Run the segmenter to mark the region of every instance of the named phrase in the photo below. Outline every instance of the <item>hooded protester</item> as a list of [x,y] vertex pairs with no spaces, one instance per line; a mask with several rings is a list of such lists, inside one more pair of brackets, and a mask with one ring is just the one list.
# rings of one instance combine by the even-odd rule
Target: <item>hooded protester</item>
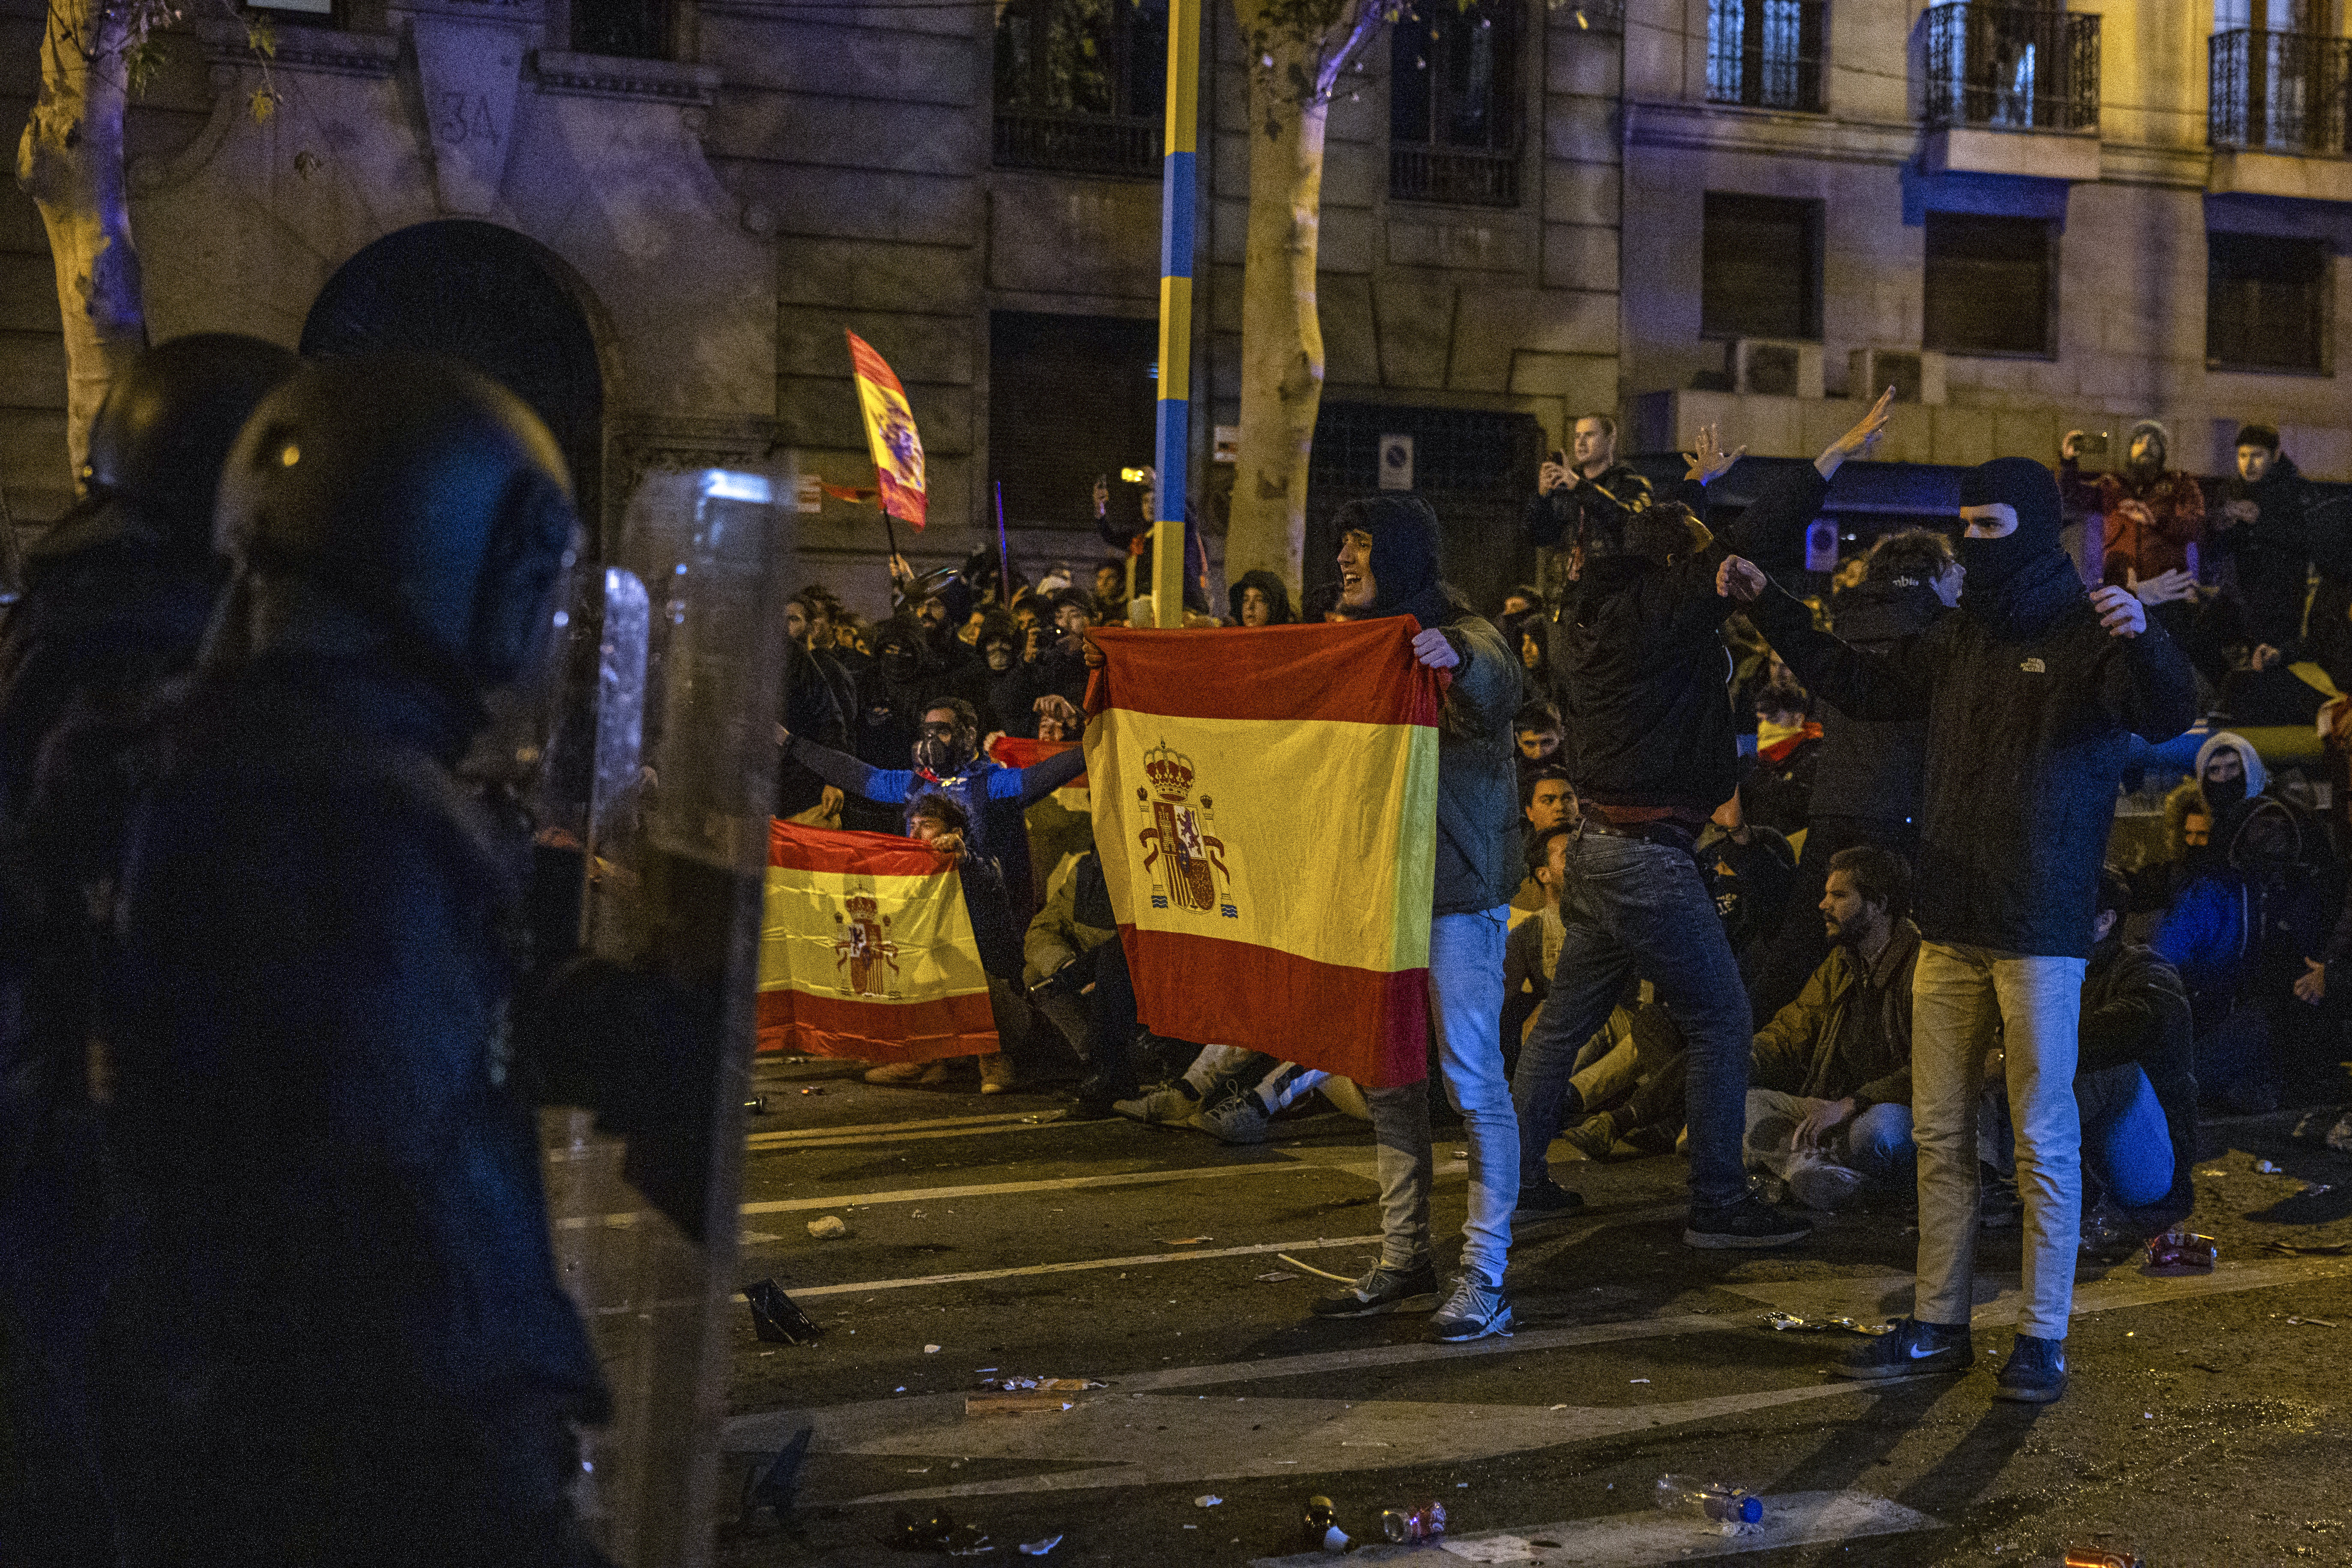
[[947,683],[946,692],[971,704],[978,713],[983,736],[1012,731],[1011,714],[1000,713],[993,694],[1002,682],[1019,668],[1021,647],[1025,639],[1021,627],[1009,612],[992,605],[982,611],[971,647],[978,657]]
[[1518,692],[1517,665],[1492,624],[1474,613],[1439,575],[1439,521],[1424,498],[1412,492],[1386,492],[1348,502],[1336,513],[1342,610],[1351,620],[1409,616],[1417,626],[1412,649],[1422,665],[1448,675],[1439,723],[1433,899],[1428,963],[1431,1021],[1447,1098],[1463,1117],[1469,1151],[1469,1202],[1460,1276],[1441,1307],[1429,1231],[1433,1164],[1428,1087],[1423,1083],[1362,1091],[1371,1110],[1383,1218],[1382,1258],[1370,1273],[1313,1306],[1317,1317],[1356,1317],[1437,1305],[1431,1328],[1440,1341],[1466,1341],[1510,1331],[1513,1315],[1503,1289],[1519,1163],[1515,1120],[1498,1047],[1508,901],[1519,879],[1518,819],[1511,724]]
[[2281,452],[2278,432],[2272,426],[2249,424],[2239,430],[2235,442],[2236,471],[2221,485],[2219,511],[2210,521],[2207,537],[2214,553],[2232,558],[2243,609],[2245,636],[2255,647],[2257,665],[2266,662],[2260,650],[2269,648],[2274,656],[2294,650],[2301,639],[2312,556],[2306,521],[2314,499],[2310,485],[2289,457]]
[[[1818,712],[1824,735],[1812,777],[1807,827],[1791,907],[1800,910],[1815,907],[1822,895],[1831,858],[1841,849],[1868,845],[1900,855],[1907,865],[1916,859],[1926,740],[1925,721],[1869,722],[1822,704]],[[1948,539],[1930,530],[1910,530],[1882,536],[1863,559],[1864,578],[1833,599],[1834,628],[1843,639],[1870,651],[1883,651],[1923,631],[1958,602],[1963,575]],[[1829,942],[1821,921],[1800,918],[1783,921],[1764,958],[1755,990],[1759,1023],[1793,1001],[1828,953]]]
[[1743,561],[1727,564],[1724,582],[1814,694],[1854,718],[1927,721],[1916,918],[1924,941],[1916,977],[1914,1053],[1916,1134],[1919,1153],[1920,1237],[1916,1314],[1838,1365],[1843,1375],[1867,1378],[1967,1369],[1979,1202],[1978,1112],[1985,1060],[1999,1029],[2018,1140],[2019,1186],[2025,1201],[2024,1307],[2018,1341],[1995,1390],[2001,1398],[2044,1404],[2063,1394],[2081,1198],[2080,1126],[2072,1092],[2083,978],[2115,798],[2131,733],[2162,742],[2194,720],[2194,679],[2183,655],[2127,590],[2109,584],[2088,595],[2060,542],[2061,499],[2049,470],[2025,458],[1980,464],[1961,476],[1959,556],[1967,575],[1958,610],[1883,652],[1865,652],[1814,627],[1810,610]]
[[2238,734],[2226,731],[2214,733],[2200,745],[2196,758],[2195,779],[2209,818],[2217,823],[2243,799],[2263,794],[2269,781],[2263,763],[2252,744]]
[[2196,1015],[2196,1077],[2203,1089],[2237,1114],[2256,1114],[2277,1107],[2283,1055],[2295,1055],[2317,1036],[2317,1018],[2295,994],[2295,984],[2328,951],[2327,915],[2310,868],[2321,849],[2297,814],[2277,799],[2256,796],[2242,800],[2217,817],[2215,832],[2221,858],[2188,884],[2151,933],[2150,945],[2179,972]]
[[[1755,1248],[1802,1240],[1811,1226],[1750,1196],[1742,1163],[1747,1068],[1752,1036],[1748,1000],[1736,957],[1694,851],[1699,836],[1737,789],[1738,756],[1726,685],[1731,661],[1721,631],[1736,606],[1717,591],[1717,569],[1727,553],[1686,507],[1667,501],[1624,518],[1587,510],[1584,534],[1570,544],[1570,578],[1560,605],[1550,647],[1565,732],[1557,759],[1573,783],[1583,817],[1560,910],[1564,937],[1556,979],[1522,1051],[1512,1087],[1519,1124],[1521,1217],[1564,1214],[1581,1200],[1552,1181],[1545,1154],[1559,1130],[1580,1050],[1607,1019],[1629,977],[1650,981],[1688,1046],[1691,1065],[1685,1091],[1691,1161],[1687,1246]],[[1733,548],[1780,552],[1816,514],[1830,475],[1884,430],[1892,394],[1815,459],[1751,505],[1732,530]],[[1703,482],[1730,467],[1709,435],[1692,469]]]
[[1262,569],[1246,572],[1229,589],[1229,607],[1233,625],[1247,627],[1290,625],[1296,621],[1286,585],[1276,574]]
[[[456,773],[499,706],[541,668],[577,531],[562,455],[542,424],[510,393],[450,361],[372,356],[305,367],[257,409],[226,465],[218,534],[236,570],[194,682],[161,721],[121,877],[110,1130],[127,1210],[96,1352],[102,1468],[126,1565],[521,1563],[577,1568],[604,1561],[574,1514],[578,1424],[604,1421],[610,1403],[584,1327],[555,1272],[530,1083],[572,1105],[637,1102],[653,1082],[642,1074],[610,1102],[570,1075],[578,1016],[544,1029],[523,996],[530,829]],[[677,1015],[634,1057],[709,1089],[682,1054],[716,1038]]]
[[145,351],[114,384],[91,424],[83,499],[28,552],[23,594],[0,625],[0,1437],[18,1460],[0,1495],[0,1536],[24,1552],[26,1564],[111,1561],[111,1542],[88,1435],[82,1365],[101,1289],[91,1232],[104,1206],[88,1043],[105,1033],[99,996],[110,922],[98,918],[119,875],[140,740],[152,703],[194,662],[226,569],[212,547],[212,505],[225,459],[245,417],[299,363],[278,345],[232,334],[194,334]]
[[2079,468],[2076,451],[2084,432],[2071,431],[2062,444],[2061,486],[2066,504],[2103,518],[2103,582],[2122,586],[2135,574],[2141,583],[2175,570],[2195,573],[2190,553],[2205,537],[2205,509],[2202,492],[2192,475],[2168,468],[2169,441],[2165,426],[2156,420],[2142,420],[2133,426],[2126,437],[2124,466],[2116,472],[2085,477]]

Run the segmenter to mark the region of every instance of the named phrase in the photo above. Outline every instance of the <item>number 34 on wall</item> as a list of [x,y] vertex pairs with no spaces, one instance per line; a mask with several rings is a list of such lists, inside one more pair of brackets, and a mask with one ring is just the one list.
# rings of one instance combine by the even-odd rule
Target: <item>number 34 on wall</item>
[[451,90],[434,95],[433,134],[436,141],[453,146],[471,141],[494,146],[499,142],[499,132],[492,116],[487,94]]

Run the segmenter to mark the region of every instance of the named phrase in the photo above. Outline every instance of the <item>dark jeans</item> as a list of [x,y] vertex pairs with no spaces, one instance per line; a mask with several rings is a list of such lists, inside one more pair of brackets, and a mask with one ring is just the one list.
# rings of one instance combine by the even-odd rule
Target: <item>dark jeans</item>
[[1560,1125],[1562,1099],[1581,1045],[1605,1022],[1629,974],[1648,980],[1689,1046],[1685,1102],[1693,1203],[1708,1207],[1733,1204],[1747,1191],[1742,1159],[1748,1071],[1752,1038],[1747,994],[1715,904],[1689,852],[1643,841],[1586,832],[1571,844],[1561,910],[1566,933],[1549,994],[1520,1057],[1513,1089],[1519,1122],[1522,1186],[1548,1180],[1546,1153]]
[[1817,813],[1811,816],[1798,863],[1796,879],[1781,923],[1769,943],[1754,989],[1754,1022],[1759,1027],[1798,997],[1811,974],[1828,956],[1829,944],[1819,910],[1832,858],[1842,849],[1867,845],[1891,850],[1916,868],[1918,841],[1916,826],[1902,821]]

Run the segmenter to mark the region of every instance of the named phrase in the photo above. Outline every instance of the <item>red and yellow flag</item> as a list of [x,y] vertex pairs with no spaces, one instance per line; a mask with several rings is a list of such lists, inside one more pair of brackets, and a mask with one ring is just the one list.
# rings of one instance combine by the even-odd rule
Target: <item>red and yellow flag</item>
[[[990,746],[990,758],[1006,768],[1022,769],[1075,748],[1078,742],[1043,741],[999,734]],[[1091,811],[1087,777],[1084,773],[1055,790],[1050,798],[1068,810],[1082,814]]]
[[1381,1088],[1416,1081],[1425,1075],[1429,944],[1433,889],[1440,686],[1411,653],[1412,622],[1389,618],[1346,625],[1183,632],[1108,629],[1089,634],[1106,656],[1090,689],[1087,750],[1097,844],[1131,967],[1141,1021],[1157,1033],[1185,1040],[1244,1046]]
[[759,967],[759,1049],[900,1062],[995,1052],[999,1048],[984,973],[957,875],[946,858],[920,841],[885,835],[804,827],[772,820]]
[[879,354],[854,332],[846,332],[855,378],[883,508],[887,514],[922,528],[926,519],[926,487],[923,452],[909,405],[898,378]]

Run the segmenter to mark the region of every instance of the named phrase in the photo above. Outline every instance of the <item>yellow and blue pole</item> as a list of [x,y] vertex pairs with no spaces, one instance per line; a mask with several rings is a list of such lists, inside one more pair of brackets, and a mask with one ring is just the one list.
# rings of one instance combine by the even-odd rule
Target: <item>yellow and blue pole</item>
[[1156,486],[1152,582],[1154,625],[1165,628],[1182,625],[1184,579],[1193,567],[1187,557],[1185,524],[1189,453],[1191,310],[1195,208],[1195,167],[1202,0],[1170,0],[1163,177],[1163,213],[1155,448]]

